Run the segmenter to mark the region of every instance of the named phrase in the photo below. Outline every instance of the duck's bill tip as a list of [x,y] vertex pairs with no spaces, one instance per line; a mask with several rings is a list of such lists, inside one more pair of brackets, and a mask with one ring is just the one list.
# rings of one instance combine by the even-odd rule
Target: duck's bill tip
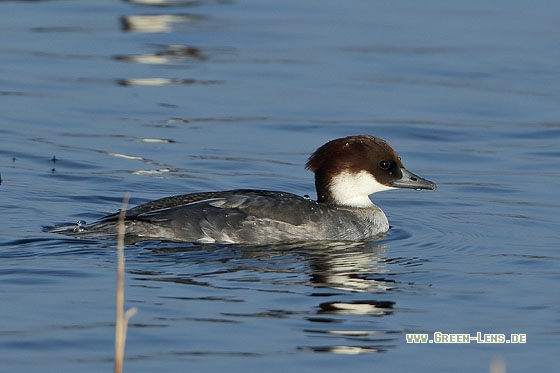
[[401,178],[392,182],[390,186],[397,188],[404,188],[420,190],[424,189],[427,190],[437,190],[437,185],[433,182],[423,178],[416,175],[401,167],[402,176]]

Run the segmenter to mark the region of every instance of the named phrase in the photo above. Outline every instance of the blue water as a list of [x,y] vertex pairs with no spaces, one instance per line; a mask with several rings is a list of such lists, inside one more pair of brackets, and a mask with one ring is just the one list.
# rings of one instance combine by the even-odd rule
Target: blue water
[[[42,227],[82,219],[90,222],[119,208],[124,192],[131,192],[133,205],[173,194],[250,187],[314,195],[312,175],[302,168],[308,155],[323,143],[337,137],[366,133],[384,138],[396,148],[408,169],[439,184],[437,192],[389,191],[372,197],[386,212],[393,228],[384,240],[367,244],[297,247],[200,246],[153,241],[127,246],[126,306],[139,308],[128,329],[125,371],[335,372],[404,371],[488,371],[491,365],[503,361],[508,372],[557,371],[560,342],[559,163],[560,124],[559,5],[548,2],[284,1],[168,1],[165,7],[130,1],[0,1],[0,194],[0,372],[95,372],[112,370],[114,328],[115,242],[80,240],[42,232]],[[525,344],[406,344],[406,333],[526,334]]]

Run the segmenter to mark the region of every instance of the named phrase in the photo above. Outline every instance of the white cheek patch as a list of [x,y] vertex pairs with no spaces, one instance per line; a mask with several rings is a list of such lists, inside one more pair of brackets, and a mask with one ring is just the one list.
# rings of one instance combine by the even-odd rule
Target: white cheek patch
[[381,191],[389,190],[395,188],[379,183],[373,175],[366,171],[362,171],[358,173],[354,173],[344,172],[334,177],[329,184],[329,188],[332,196],[336,203],[341,205],[353,207],[365,208],[373,206],[373,204],[368,196],[371,194]]

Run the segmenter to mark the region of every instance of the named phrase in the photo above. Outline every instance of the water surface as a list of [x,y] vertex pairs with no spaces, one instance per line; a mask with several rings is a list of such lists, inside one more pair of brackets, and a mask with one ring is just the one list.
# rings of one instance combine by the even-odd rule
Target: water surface
[[[128,331],[125,367],[127,371],[327,371],[487,371],[492,362],[504,361],[508,371],[557,371],[560,321],[559,197],[559,89],[558,6],[543,2],[356,2],[168,1],[163,7],[147,1],[13,1],[0,3],[0,82],[0,148],[1,198],[0,243],[0,349],[1,371],[107,371],[112,369],[114,324],[115,242],[75,239],[42,232],[43,226],[83,219],[89,222],[118,209],[125,191],[132,193],[132,205],[180,193],[252,187],[314,195],[312,176],[302,168],[308,155],[323,143],[337,137],[366,133],[384,138],[396,148],[408,169],[439,184],[437,192],[389,191],[373,197],[386,212],[393,228],[384,240],[368,243],[296,246],[202,246],[152,241],[127,246],[126,307],[139,307]],[[527,344],[406,344],[406,333],[526,333]]]

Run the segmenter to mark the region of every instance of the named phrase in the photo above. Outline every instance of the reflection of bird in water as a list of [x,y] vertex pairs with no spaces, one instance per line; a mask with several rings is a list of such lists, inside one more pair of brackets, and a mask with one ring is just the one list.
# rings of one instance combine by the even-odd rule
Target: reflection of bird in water
[[388,271],[382,258],[386,244],[348,243],[331,243],[327,249],[316,250],[321,254],[312,256],[308,259],[311,270],[311,282],[317,287],[322,287],[340,290],[358,292],[379,292],[390,290],[392,281],[387,280],[382,275]]

